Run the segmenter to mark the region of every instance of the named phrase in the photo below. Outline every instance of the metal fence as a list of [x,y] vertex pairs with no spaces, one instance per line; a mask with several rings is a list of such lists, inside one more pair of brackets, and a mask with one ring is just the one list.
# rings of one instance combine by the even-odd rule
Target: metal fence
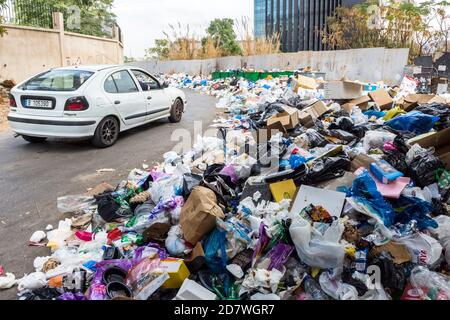
[[47,28],[52,28],[53,24],[52,11],[53,13],[54,9],[50,4],[41,3],[37,4],[30,1],[19,2],[14,0],[6,0],[6,3],[4,7],[0,7],[0,15],[2,18],[4,23],[9,24],[28,26]]

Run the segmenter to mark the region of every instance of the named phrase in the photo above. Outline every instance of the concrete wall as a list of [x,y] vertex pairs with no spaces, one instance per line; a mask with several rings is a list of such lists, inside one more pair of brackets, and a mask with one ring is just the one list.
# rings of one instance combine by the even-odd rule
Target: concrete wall
[[384,81],[390,85],[399,85],[403,76],[403,70],[408,61],[409,49],[366,48],[362,49],[327,51],[321,51],[317,52],[309,51],[293,53],[286,53],[260,56],[238,57],[228,57],[206,60],[181,61],[158,61],[154,60],[129,63],[132,65],[141,67],[153,73],[169,73],[208,74],[216,70],[235,69],[245,67],[256,69],[272,69],[293,70],[311,66],[314,70],[325,72],[327,80],[336,80],[345,77],[366,82]]
[[[18,83],[38,73],[51,68],[79,64],[123,64],[123,45],[118,41],[118,36],[114,39],[101,38],[66,32],[60,24],[56,23],[54,29],[44,29],[40,28],[4,25],[8,33],[0,38],[0,80],[11,79]],[[56,19],[61,18],[56,15]]]

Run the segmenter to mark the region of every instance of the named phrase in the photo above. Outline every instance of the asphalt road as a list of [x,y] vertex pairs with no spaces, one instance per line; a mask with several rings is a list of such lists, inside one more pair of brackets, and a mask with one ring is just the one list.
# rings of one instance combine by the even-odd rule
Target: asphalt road
[[[75,194],[81,194],[100,183],[107,182],[114,186],[121,180],[126,178],[133,168],[142,168],[143,164],[151,165],[163,159],[163,154],[177,145],[177,141],[171,141],[173,131],[181,128],[194,132],[194,121],[202,120],[204,131],[215,117],[215,98],[187,91],[188,107],[180,124],[173,124],[163,120],[123,133],[115,146],[107,149],[96,149],[84,141],[49,141],[43,144],[35,145],[27,143],[21,138],[14,139],[12,131],[0,132],[0,263],[6,271],[15,274],[17,278],[34,271],[33,264],[35,257],[49,255],[49,249],[28,246],[28,240],[35,230],[44,230],[49,223],[56,227],[63,216],[56,210],[56,197]],[[0,299],[15,299],[17,290],[15,286],[11,290],[0,291]],[[98,173],[97,169],[114,168],[115,172]]]

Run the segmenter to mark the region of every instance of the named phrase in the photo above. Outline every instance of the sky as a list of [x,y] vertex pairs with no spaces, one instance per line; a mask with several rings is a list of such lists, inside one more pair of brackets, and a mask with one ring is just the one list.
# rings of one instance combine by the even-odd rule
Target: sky
[[185,26],[188,25],[199,36],[203,35],[210,21],[216,18],[230,18],[242,21],[242,18],[253,19],[253,0],[114,0],[114,9],[124,37],[124,55],[138,58],[144,56],[145,49],[153,46],[155,39],[164,38],[163,30],[170,33],[169,23],[174,25],[180,23]]

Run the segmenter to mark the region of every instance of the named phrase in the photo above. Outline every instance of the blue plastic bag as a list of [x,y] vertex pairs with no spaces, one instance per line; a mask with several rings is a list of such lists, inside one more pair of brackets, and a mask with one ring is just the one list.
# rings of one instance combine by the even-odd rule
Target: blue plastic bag
[[395,213],[392,207],[385,199],[378,190],[375,182],[367,170],[363,170],[365,171],[354,180],[351,192],[352,197],[358,202],[363,204],[369,208],[371,212],[375,213],[383,222],[386,227],[389,227],[393,225],[395,216]]
[[418,135],[426,133],[430,131],[433,127],[440,119],[439,117],[429,115],[416,111],[412,112],[398,116],[391,120],[385,123],[390,127],[396,130],[410,132],[414,133]]
[[396,212],[395,223],[406,224],[413,220],[417,221],[417,228],[421,231],[425,230],[429,228],[438,228],[438,224],[430,215],[433,211],[433,205],[429,203],[418,198],[402,196],[397,200],[392,200],[391,202]]
[[204,243],[205,260],[208,267],[212,272],[217,274],[225,272],[228,259],[226,251],[226,231],[222,230],[216,227],[213,232],[208,236]]

